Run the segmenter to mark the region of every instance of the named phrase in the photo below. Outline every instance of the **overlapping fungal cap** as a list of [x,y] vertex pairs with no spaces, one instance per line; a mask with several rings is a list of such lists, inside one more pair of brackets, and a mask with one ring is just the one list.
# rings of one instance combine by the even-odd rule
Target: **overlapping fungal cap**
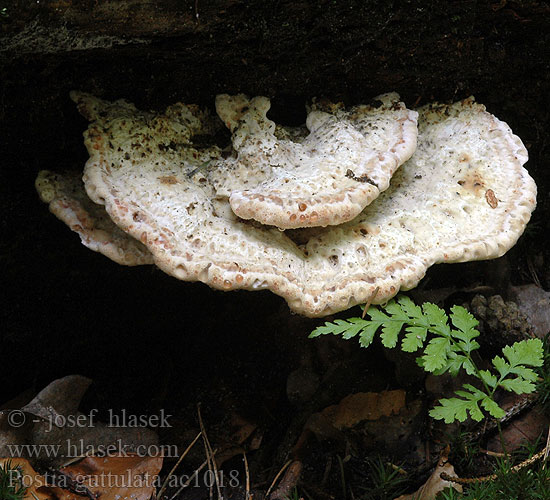
[[[413,157],[395,173],[390,187],[353,220],[338,226],[284,232],[272,227],[244,221],[236,217],[226,201],[219,198],[207,175],[208,167],[196,167],[220,160],[221,154],[216,148],[196,149],[193,145],[193,134],[209,131],[209,118],[195,107],[180,106],[182,119],[170,113],[147,116],[128,106],[123,109],[123,124],[110,103],[77,93],[79,108],[92,122],[84,137],[90,156],[84,176],[87,191],[94,201],[104,203],[106,211],[118,226],[148,247],[157,265],[166,272],[182,280],[203,282],[218,289],[268,289],[285,298],[294,311],[309,316],[324,316],[367,301],[375,292],[374,304],[392,298],[399,290],[415,287],[428,267],[437,262],[458,262],[499,257],[512,247],[523,231],[535,206],[536,186],[523,166],[528,154],[521,142],[508,127],[471,99],[451,105],[436,105],[420,109],[418,148]],[[166,149],[158,146],[173,143],[175,147]],[[183,133],[179,127],[189,127]]]
[[308,115],[306,123],[309,133],[301,134],[285,132],[266,116],[271,102],[265,97],[249,98],[243,95],[231,96],[224,94],[216,97],[216,112],[231,131],[233,146],[238,155],[208,170],[208,177],[219,196],[228,197],[232,210],[242,219],[251,219],[283,229],[335,225],[351,220],[389,186],[390,178],[399,166],[411,156],[416,148],[417,130],[417,113],[407,109],[395,92],[377,97],[374,105],[357,106],[347,110],[337,105],[314,105]]
[[146,247],[116,226],[107,214],[103,206],[93,203],[88,197],[84,189],[81,176],[73,173],[57,174],[44,170],[39,173],[35,183],[36,188],[42,201],[49,204],[50,211],[80,236],[82,242],[87,248],[101,253],[119,264],[131,266],[149,264],[153,264],[153,257]]

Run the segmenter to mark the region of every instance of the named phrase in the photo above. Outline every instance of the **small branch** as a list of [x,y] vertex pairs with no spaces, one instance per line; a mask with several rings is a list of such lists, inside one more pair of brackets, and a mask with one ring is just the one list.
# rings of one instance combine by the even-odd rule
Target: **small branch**
[[[440,477],[445,480],[460,484],[469,484],[481,482],[494,481],[498,476],[497,474],[493,474],[488,476],[477,477],[471,478],[460,478],[455,476],[451,476],[445,473],[441,473]],[[509,469],[509,473],[516,473],[528,466],[532,464],[544,456],[546,452],[546,446],[545,448],[532,457]]]
[[175,471],[192,448],[202,434],[202,431],[197,434],[197,435],[191,443],[183,453],[178,460],[167,476],[160,489],[156,497],[160,500],[162,499],[162,495],[165,491],[167,486],[170,479],[174,474]]

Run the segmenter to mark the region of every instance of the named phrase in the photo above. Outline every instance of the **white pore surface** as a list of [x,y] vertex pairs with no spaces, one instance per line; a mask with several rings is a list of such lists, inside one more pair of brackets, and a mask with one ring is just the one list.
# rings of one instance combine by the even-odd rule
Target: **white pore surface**
[[508,127],[471,99],[449,105],[434,105],[420,109],[418,147],[413,157],[395,173],[390,187],[353,220],[339,226],[311,229],[302,234],[302,243],[295,243],[292,233],[236,218],[227,201],[221,200],[202,169],[196,167],[221,159],[221,152],[215,147],[199,150],[191,142],[192,135],[209,133],[213,128],[207,116],[195,107],[179,105],[177,114],[171,108],[163,115],[143,114],[125,102],[108,103],[84,94],[73,94],[81,110],[92,122],[84,138],[90,154],[84,176],[87,192],[96,203],[105,203],[105,209],[118,226],[148,247],[157,265],[166,272],[182,280],[199,281],[223,290],[243,289],[252,290],[268,289],[283,297],[294,311],[309,316],[324,316],[366,301],[378,289],[373,303],[384,302],[399,291],[415,287],[430,265],[440,262],[458,262],[499,257],[512,247],[522,233],[535,206],[536,186],[522,165],[527,161],[527,153],[519,138]]
[[338,105],[315,105],[309,112],[306,123],[309,133],[306,137],[293,137],[289,132],[284,138],[276,130],[276,124],[265,116],[271,103],[266,97],[249,98],[243,95],[231,96],[224,94],[216,98],[216,109],[220,117],[232,132],[232,143],[239,156],[219,163],[208,170],[208,178],[215,188],[217,196],[229,198],[232,210],[242,219],[251,219],[283,229],[341,224],[354,218],[383,191],[388,188],[390,179],[397,168],[414,153],[417,139],[417,113],[407,109],[395,92],[377,97],[378,106],[357,106],[347,110]]

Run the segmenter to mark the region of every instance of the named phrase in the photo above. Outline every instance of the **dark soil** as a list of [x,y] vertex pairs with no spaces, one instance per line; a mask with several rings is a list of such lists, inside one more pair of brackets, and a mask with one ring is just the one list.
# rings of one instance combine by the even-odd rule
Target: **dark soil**
[[[431,270],[422,285],[429,288],[489,285],[504,296],[510,284],[531,283],[535,274],[545,288],[550,287],[550,252],[544,239],[550,230],[550,179],[546,170],[550,160],[550,5],[542,1],[318,1],[182,1],[76,0],[29,2],[0,0],[0,158],[2,303],[0,341],[1,403],[30,387],[37,390],[59,377],[77,372],[95,379],[84,406],[141,413],[164,409],[196,427],[196,402],[202,402],[206,424],[213,427],[222,423],[230,408],[256,423],[266,433],[253,470],[267,482],[286,459],[306,415],[355,392],[399,387],[393,364],[378,353],[330,342],[319,348],[305,337],[320,322],[291,315],[283,300],[269,293],[216,292],[201,284],[181,283],[152,268],[123,268],[84,248],[77,237],[51,215],[35,194],[33,183],[39,169],[82,169],[87,157],[81,138],[86,125],[67,95],[74,88],[110,99],[123,97],[143,108],[159,109],[178,100],[212,106],[214,96],[221,92],[271,96],[274,104],[269,116],[288,125],[303,123],[305,102],[315,96],[359,104],[380,93],[396,90],[410,107],[436,100],[451,101],[473,95],[520,136],[530,152],[529,171],[540,189],[532,226],[515,249],[497,263],[441,266]],[[330,386],[306,408],[289,403],[285,388],[289,373],[309,363],[322,377],[331,372]],[[312,451],[303,477],[315,483],[332,449],[320,445]],[[421,380],[411,385],[412,394],[422,386]],[[63,26],[65,35],[51,38]],[[118,37],[113,44],[104,37]]]

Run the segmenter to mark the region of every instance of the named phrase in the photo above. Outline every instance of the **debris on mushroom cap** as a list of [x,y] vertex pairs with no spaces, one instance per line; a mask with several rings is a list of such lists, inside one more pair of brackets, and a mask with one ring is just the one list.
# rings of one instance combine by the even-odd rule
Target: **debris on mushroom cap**
[[[308,316],[323,316],[363,303],[378,289],[374,303],[386,301],[400,290],[415,287],[429,266],[438,262],[458,262],[499,257],[512,247],[523,231],[535,206],[536,186],[522,165],[527,159],[527,153],[519,138],[508,127],[471,99],[451,105],[434,105],[420,109],[418,148],[413,157],[395,173],[390,187],[351,222],[323,229],[310,227],[307,242],[299,244],[291,239],[291,232],[239,220],[223,201],[216,197],[203,169],[191,176],[197,165],[220,157],[215,148],[197,151],[190,143],[192,132],[177,135],[170,115],[157,115],[153,118],[124,108],[124,127],[120,127],[110,104],[87,95],[74,95],[81,110],[93,120],[84,137],[90,156],[84,178],[87,190],[94,200],[103,201],[107,212],[118,225],[149,248],[157,265],[166,272],[182,280],[203,282],[218,289],[268,289],[285,298],[293,310]],[[168,153],[157,146],[171,141],[178,146]],[[181,112],[205,120],[195,107]],[[486,194],[490,189],[495,196],[489,201]]]
[[336,225],[351,220],[389,186],[390,178],[398,167],[412,155],[416,147],[417,131],[417,113],[406,109],[395,92],[377,97],[378,106],[356,106],[347,111],[338,105],[313,106],[308,115],[306,123],[310,133],[303,137],[277,133],[275,123],[266,117],[271,102],[265,97],[249,98],[243,95],[231,96],[224,94],[216,97],[216,109],[218,114],[232,133],[233,147],[239,155],[209,170],[208,175],[218,195],[228,197],[233,211],[242,219],[251,219],[283,229],[318,226]]
[[153,256],[144,245],[125,233],[115,225],[106,212],[104,206],[93,203],[86,194],[80,175],[72,173],[58,174],[43,170],[39,173],[35,182],[36,188],[42,201],[49,204],[50,211],[74,231],[79,234],[83,244],[90,249],[101,253],[119,264],[131,266],[149,264],[153,264]]

